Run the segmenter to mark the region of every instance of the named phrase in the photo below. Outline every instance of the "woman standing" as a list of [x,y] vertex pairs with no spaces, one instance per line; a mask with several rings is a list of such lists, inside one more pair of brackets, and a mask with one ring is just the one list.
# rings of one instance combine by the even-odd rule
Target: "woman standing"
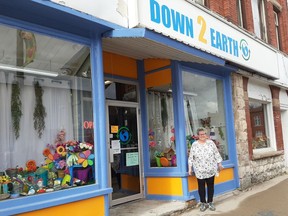
[[[207,139],[206,130],[205,128],[197,128],[197,134],[199,139],[193,143],[191,147],[188,161],[189,169],[189,175],[192,175],[193,171],[192,170],[192,166],[195,173],[197,179],[198,185],[198,191],[200,198],[201,205],[200,206],[200,211],[204,211],[208,208],[213,211],[216,210],[213,203],[214,189],[214,182],[215,176],[217,172],[223,169],[221,156],[216,146],[212,140]],[[205,184],[207,185],[208,198],[206,201],[206,195]]]

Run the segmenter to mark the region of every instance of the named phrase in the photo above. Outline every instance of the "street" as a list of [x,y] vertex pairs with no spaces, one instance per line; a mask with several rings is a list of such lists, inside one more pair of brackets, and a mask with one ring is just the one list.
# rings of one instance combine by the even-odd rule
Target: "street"
[[288,198],[288,182],[287,175],[285,175],[268,181],[258,185],[256,185],[248,191],[244,192],[239,192],[239,195],[235,195],[223,200],[217,202],[217,199],[215,199],[215,205],[217,211],[213,212],[208,209],[204,212],[200,212],[199,207],[196,208],[181,214],[181,216],[186,216],[190,215],[201,216],[217,215],[226,216],[288,216],[288,206],[287,202]]

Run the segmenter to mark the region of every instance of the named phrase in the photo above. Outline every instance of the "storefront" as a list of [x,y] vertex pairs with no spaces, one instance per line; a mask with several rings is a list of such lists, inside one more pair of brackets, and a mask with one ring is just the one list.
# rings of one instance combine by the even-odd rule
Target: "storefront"
[[[172,39],[163,35],[174,35],[150,24],[143,19],[135,28],[129,29],[94,17],[48,1],[31,1],[14,5],[10,2],[1,2],[0,33],[2,39],[0,65],[0,99],[5,102],[0,107],[1,124],[0,129],[0,152],[1,156],[0,171],[9,175],[10,179],[1,178],[1,190],[0,215],[47,215],[57,211],[74,214],[81,214],[84,208],[87,214],[109,215],[109,207],[118,204],[142,198],[148,199],[175,200],[187,201],[198,197],[196,179],[187,175],[187,157],[189,149],[196,135],[197,127],[201,126],[206,128],[220,151],[225,168],[216,179],[215,195],[219,195],[239,187],[233,111],[231,74],[238,70],[236,63],[249,65],[243,57],[250,47],[243,45],[245,52],[232,47],[232,43],[238,43],[243,36],[249,44],[253,44],[246,35],[235,34],[233,39],[217,32],[226,24],[219,24],[219,29],[214,28],[210,35],[226,37],[228,41],[222,50],[216,38],[210,47],[195,47],[190,44],[200,44],[204,41],[182,43],[180,38]],[[175,5],[161,6],[159,1],[148,1],[146,6],[139,2],[139,7],[143,9],[140,14],[151,14],[153,24],[164,25],[167,31],[168,21],[158,22],[159,8],[165,13],[172,12]],[[196,19],[187,15],[184,9],[187,2],[183,1],[184,5],[179,5],[178,11],[183,11],[184,20],[191,24]],[[184,34],[194,40],[197,30],[188,25]],[[194,14],[200,14],[203,22],[212,19],[209,14],[196,10]],[[226,59],[236,62],[234,66],[228,65]],[[16,14],[12,12],[21,8],[20,12]],[[158,29],[159,33],[147,29]]]

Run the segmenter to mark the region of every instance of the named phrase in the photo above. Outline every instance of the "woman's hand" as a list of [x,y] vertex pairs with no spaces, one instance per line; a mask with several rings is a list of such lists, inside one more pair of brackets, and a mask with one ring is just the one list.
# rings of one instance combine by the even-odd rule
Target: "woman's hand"
[[221,163],[218,163],[218,170],[220,171],[224,169],[224,168]]
[[194,175],[193,170],[192,172],[192,167],[189,167],[188,173],[190,176]]

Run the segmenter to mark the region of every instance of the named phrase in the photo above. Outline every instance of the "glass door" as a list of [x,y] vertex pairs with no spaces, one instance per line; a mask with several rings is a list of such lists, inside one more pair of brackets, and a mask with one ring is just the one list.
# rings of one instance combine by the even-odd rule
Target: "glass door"
[[130,102],[111,101],[107,101],[107,138],[108,142],[107,143],[110,165],[108,173],[110,174],[110,184],[113,190],[110,200],[111,205],[115,205],[141,198],[143,198],[141,176],[141,163],[139,139],[139,123],[138,104]]

